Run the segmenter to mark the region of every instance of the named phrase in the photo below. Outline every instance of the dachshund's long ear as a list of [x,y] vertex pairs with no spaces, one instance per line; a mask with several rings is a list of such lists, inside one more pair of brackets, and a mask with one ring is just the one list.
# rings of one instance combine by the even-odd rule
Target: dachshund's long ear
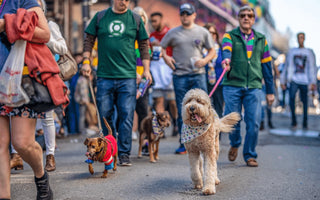
[[87,146],[89,142],[89,138],[86,138],[85,142],[84,140],[84,145],[86,145]]

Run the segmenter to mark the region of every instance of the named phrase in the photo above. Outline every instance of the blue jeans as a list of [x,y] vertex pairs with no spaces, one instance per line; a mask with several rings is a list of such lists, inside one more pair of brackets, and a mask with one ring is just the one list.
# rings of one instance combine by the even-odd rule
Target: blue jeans
[[173,81],[177,107],[178,111],[178,120],[177,118],[178,124],[178,130],[180,135],[180,139],[179,140],[181,145],[181,138],[182,118],[181,114],[182,110],[182,102],[185,95],[190,89],[193,89],[198,88],[203,90],[207,92],[206,74],[194,74],[192,75],[182,75],[184,76],[173,75]]
[[[245,162],[250,158],[257,158],[257,154],[255,148],[257,144],[258,138],[259,128],[261,120],[261,89],[251,89],[238,87],[228,86],[223,86],[223,94],[225,102],[225,115],[226,115],[232,112],[237,112],[241,115],[242,105],[244,108],[244,120],[246,124],[246,133],[243,150],[243,155]],[[234,130],[229,136],[231,146],[237,148],[241,145],[242,138],[240,132],[241,128],[240,127],[240,120],[236,125]]]
[[[103,117],[105,117],[109,124],[112,130],[114,136],[118,139],[118,152],[119,156],[124,155],[130,155],[132,143],[132,129],[134,112],[136,104],[136,79],[114,79],[100,78],[100,76],[97,80],[97,95],[96,93],[97,104],[100,114],[100,119],[102,126],[104,135],[108,135],[108,131],[103,121]],[[114,109],[117,109],[117,119],[114,118]],[[116,133],[118,133],[118,138],[117,138]]]
[[296,127],[297,123],[295,111],[295,97],[298,90],[299,88],[300,92],[300,98],[303,104],[303,127],[307,127],[308,108],[308,85],[303,85],[292,82],[290,83],[289,94],[290,99],[289,104],[290,102],[291,116],[292,118],[291,125]]

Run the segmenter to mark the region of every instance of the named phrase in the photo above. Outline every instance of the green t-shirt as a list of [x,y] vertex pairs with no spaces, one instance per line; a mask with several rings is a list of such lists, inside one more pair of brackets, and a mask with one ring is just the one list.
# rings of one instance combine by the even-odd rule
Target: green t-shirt
[[99,21],[98,29],[96,26],[97,22],[97,13],[93,18],[88,26],[85,31],[86,33],[97,36],[98,40],[98,63],[97,76],[105,78],[136,78],[136,61],[135,44],[135,40],[143,40],[148,39],[148,35],[144,27],[144,23],[140,17],[140,22],[139,31],[137,37],[137,24],[134,18],[133,14],[131,10],[129,10],[125,13],[121,14],[114,13],[110,7]]

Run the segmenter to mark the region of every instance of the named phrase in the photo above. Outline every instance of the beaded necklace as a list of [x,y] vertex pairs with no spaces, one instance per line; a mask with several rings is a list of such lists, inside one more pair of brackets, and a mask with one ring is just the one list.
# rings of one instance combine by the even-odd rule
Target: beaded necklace
[[4,7],[6,0],[0,0],[0,4],[1,6],[0,11],[0,15]]

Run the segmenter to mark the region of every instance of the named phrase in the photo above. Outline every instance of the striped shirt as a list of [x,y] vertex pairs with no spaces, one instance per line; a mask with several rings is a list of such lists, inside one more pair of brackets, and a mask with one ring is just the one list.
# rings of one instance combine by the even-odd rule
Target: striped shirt
[[[254,42],[254,35],[253,30],[249,36],[248,36],[244,34],[241,32],[242,37],[246,43],[247,55],[248,58],[250,59],[252,55],[252,51]],[[223,46],[222,44],[223,51],[228,51],[230,52],[230,56],[231,58],[232,48],[232,41],[231,37],[229,33],[225,33],[222,40]],[[270,55],[269,48],[267,41],[266,39],[265,41],[265,46],[263,55],[261,59],[261,63],[264,63],[271,62],[272,59]]]

